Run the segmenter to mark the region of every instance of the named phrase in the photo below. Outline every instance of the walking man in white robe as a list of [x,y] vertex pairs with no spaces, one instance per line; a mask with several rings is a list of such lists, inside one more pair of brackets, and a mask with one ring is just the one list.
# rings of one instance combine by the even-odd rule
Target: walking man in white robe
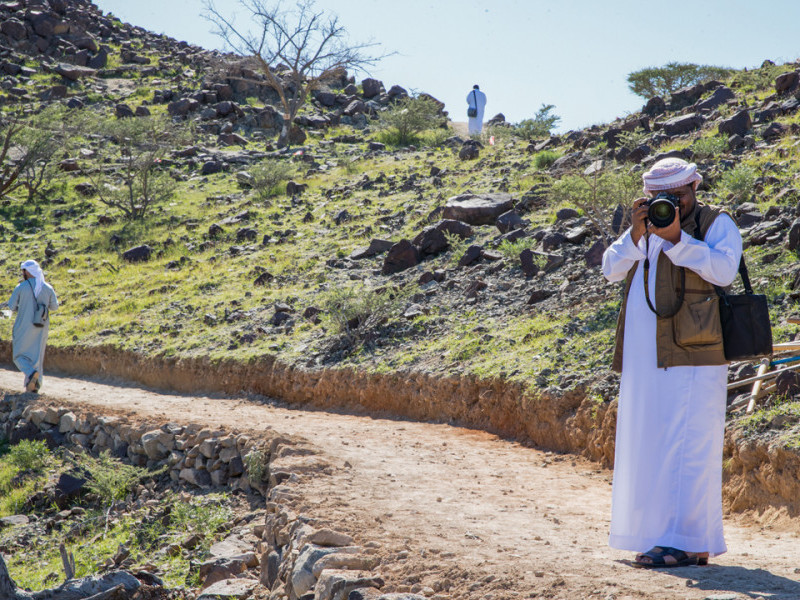
[[731,216],[696,201],[696,189],[702,180],[694,164],[675,158],[660,160],[643,176],[645,193],[650,197],[664,190],[680,199],[674,221],[661,229],[647,221],[647,197],[634,200],[630,228],[605,251],[602,267],[605,277],[612,282],[625,281],[625,292],[618,325],[614,368],[621,371],[609,546],[638,553],[632,565],[646,568],[707,564],[708,558],[727,551],[723,534],[721,489],[727,365],[724,356],[717,298],[713,285],[727,286],[735,279],[742,251],[742,239]]
[[480,90],[477,83],[467,97],[468,109],[468,129],[469,135],[476,135],[481,133],[486,103],[486,95]]
[[43,271],[35,260],[27,260],[21,264],[23,278],[13,291],[7,303],[9,308],[17,313],[13,327],[12,342],[13,363],[25,374],[24,385],[26,392],[38,392],[41,387],[45,349],[49,331],[49,318],[45,318],[41,326],[34,325],[34,311],[37,303],[44,304],[49,312],[58,309],[58,302],[54,289],[45,280]]

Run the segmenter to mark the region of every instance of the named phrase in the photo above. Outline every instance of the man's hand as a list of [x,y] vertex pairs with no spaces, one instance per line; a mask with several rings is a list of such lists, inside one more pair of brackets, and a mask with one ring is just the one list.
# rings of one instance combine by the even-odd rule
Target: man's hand
[[645,221],[647,215],[648,207],[642,205],[649,200],[645,197],[635,199],[631,213],[631,237],[634,244],[638,246],[638,242],[645,233],[647,229]]
[[677,205],[675,212],[675,216],[672,223],[666,227],[660,228],[653,226],[651,222],[646,229],[651,233],[660,237],[665,240],[675,244],[679,242],[681,238],[680,215],[680,207]]

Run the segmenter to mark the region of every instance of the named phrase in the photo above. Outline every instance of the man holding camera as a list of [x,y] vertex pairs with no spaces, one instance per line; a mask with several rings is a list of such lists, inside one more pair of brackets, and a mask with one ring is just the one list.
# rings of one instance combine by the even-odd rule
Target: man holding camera
[[706,564],[709,557],[726,552],[722,522],[721,471],[726,402],[727,365],[723,350],[718,300],[714,286],[729,286],[736,276],[742,249],[741,236],[732,218],[721,210],[696,202],[696,191],[702,179],[694,164],[674,157],[656,162],[643,176],[645,196],[632,202],[631,227],[604,252],[602,269],[609,282],[625,281],[622,305],[618,322],[613,368],[621,373],[617,422],[610,547],[638,552],[632,564],[647,568]]

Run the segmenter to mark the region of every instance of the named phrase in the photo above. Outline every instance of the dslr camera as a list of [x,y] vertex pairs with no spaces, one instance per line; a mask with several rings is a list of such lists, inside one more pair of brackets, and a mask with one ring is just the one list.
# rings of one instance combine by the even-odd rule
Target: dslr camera
[[669,226],[674,220],[679,201],[678,196],[665,192],[660,192],[655,196],[643,204],[648,207],[647,218],[655,227],[661,228]]

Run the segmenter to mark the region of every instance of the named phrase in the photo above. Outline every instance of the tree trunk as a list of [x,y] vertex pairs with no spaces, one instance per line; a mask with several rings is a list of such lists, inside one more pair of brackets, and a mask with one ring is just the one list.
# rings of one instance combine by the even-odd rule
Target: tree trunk
[[7,567],[1,554],[0,557],[0,598],[14,600],[21,598],[18,594],[16,585],[9,575]]
[[10,576],[2,555],[0,555],[0,600],[85,600],[92,597],[96,600],[113,600],[130,597],[140,585],[139,581],[126,571],[116,571],[107,573],[100,577],[89,577],[65,582],[62,586],[33,593],[20,591]]
[[276,144],[278,148],[283,148],[287,146],[289,142],[289,127],[285,119],[282,127]]

